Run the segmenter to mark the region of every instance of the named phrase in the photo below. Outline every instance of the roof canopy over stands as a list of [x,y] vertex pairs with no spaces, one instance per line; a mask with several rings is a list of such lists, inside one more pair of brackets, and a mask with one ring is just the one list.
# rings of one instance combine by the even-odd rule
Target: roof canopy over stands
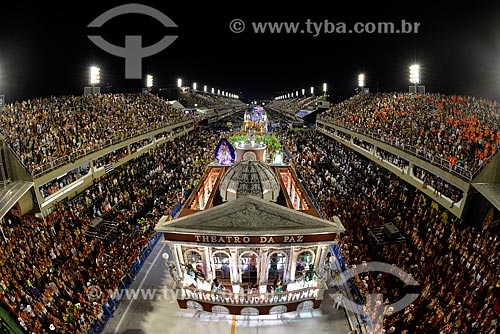
[[500,184],[494,183],[473,183],[472,186],[476,189],[492,204],[496,207],[496,209],[500,210]]
[[0,188],[0,220],[7,214],[30,189],[34,184],[31,182],[20,181],[16,181],[10,183],[3,188]]

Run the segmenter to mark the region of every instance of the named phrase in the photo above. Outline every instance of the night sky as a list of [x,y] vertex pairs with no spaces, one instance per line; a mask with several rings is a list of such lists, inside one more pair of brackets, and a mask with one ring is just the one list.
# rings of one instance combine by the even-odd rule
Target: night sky
[[[200,89],[204,85],[240,94],[243,100],[273,97],[287,91],[294,91],[313,86],[319,91],[323,82],[328,82],[331,100],[340,101],[355,94],[358,73],[365,72],[367,84],[371,91],[406,91],[408,87],[408,66],[418,62],[422,68],[422,81],[428,92],[473,95],[500,100],[500,3],[496,1],[483,2],[473,1],[466,7],[450,1],[416,1],[394,2],[372,1],[369,6],[359,1],[341,2],[329,0],[328,5],[304,1],[299,5],[269,0],[225,3],[205,0],[201,5],[194,1],[138,2],[156,8],[174,21],[179,28],[166,28],[153,18],[137,14],[122,15],[109,21],[101,28],[87,28],[88,24],[105,11],[128,1],[79,1],[63,6],[41,1],[32,4],[20,1],[2,3],[0,25],[0,94],[5,94],[7,101],[62,94],[81,94],[88,81],[88,67],[95,64],[101,68],[101,90],[110,92],[139,91],[145,80],[124,80],[124,59],[110,55],[93,44],[86,35],[99,34],[113,44],[124,45],[124,35],[143,35],[143,45],[153,44],[166,35],[178,35],[177,41],[156,55],[143,59],[143,74],[153,74],[155,81],[154,93],[160,88],[174,88],[178,76],[188,84],[196,81]],[[310,34],[253,34],[251,21],[304,22],[308,19],[315,21],[345,22],[348,27],[357,22],[393,21],[397,26],[402,19],[421,23],[418,34],[324,34],[314,37]],[[236,18],[246,21],[246,30],[238,35],[230,31],[229,23]]]

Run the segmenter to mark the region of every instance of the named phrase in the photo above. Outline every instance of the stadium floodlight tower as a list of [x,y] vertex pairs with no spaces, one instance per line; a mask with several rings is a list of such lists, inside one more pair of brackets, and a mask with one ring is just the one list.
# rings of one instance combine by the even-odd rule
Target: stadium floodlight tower
[[147,75],[146,80],[146,86],[150,91],[153,86],[153,76],[151,75]]
[[91,66],[89,69],[89,79],[90,87],[84,87],[84,95],[89,94],[96,94],[100,93],[100,87],[96,86],[100,83],[100,68],[96,66]]
[[94,86],[100,83],[100,68],[95,66],[91,66],[90,69],[90,83],[93,87]]
[[358,75],[358,83],[359,91],[362,95],[364,93],[365,81],[365,75],[362,73]]
[[409,67],[409,82],[414,84],[409,86],[409,92],[412,93],[425,93],[425,86],[423,86],[419,85],[421,80],[420,75],[420,67],[418,64],[414,64]]
[[410,73],[410,79],[409,77],[410,82],[416,85],[418,85],[420,82],[420,67],[418,64],[414,64],[409,67]]
[[151,75],[147,75],[146,78],[146,87],[144,88],[142,88],[142,94],[145,95],[146,95],[151,92],[151,90],[153,86],[153,76]]

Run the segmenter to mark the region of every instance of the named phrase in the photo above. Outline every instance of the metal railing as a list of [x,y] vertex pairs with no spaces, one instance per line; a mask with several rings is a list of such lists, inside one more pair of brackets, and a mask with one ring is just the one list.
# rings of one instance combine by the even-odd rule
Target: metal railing
[[[346,289],[348,288],[355,302],[358,304],[359,311],[358,315],[360,315],[359,320],[362,323],[359,325],[367,325],[368,316],[364,312],[360,312],[363,310],[363,304],[365,300],[359,288],[356,284],[352,278],[347,281],[347,285]],[[342,254],[341,247],[338,243],[331,246],[331,250],[336,258],[340,269],[343,272],[347,270],[347,264]]]
[[[420,147],[402,144],[395,140],[366,129],[342,122],[336,122],[321,120],[324,124],[322,128],[318,123],[318,128],[334,134],[337,130],[331,126],[329,131],[328,125],[335,125],[355,132],[395,147],[404,151],[418,158],[426,161],[467,181],[471,181],[482,169],[486,164],[485,162],[478,164],[472,169],[467,169],[464,167],[457,164],[453,165],[448,160],[436,156]],[[494,153],[488,156],[484,161],[490,161],[494,155]]]
[[276,305],[286,303],[298,302],[307,300],[316,299],[320,290],[325,290],[320,287],[311,287],[290,291],[267,293],[242,294],[222,291],[223,292],[214,292],[188,287],[182,287],[181,290],[183,299],[187,299],[212,303],[227,305]]
[[113,145],[118,144],[129,139],[141,136],[165,127],[178,125],[180,126],[191,121],[192,120],[186,120],[179,123],[163,123],[159,126],[152,128],[148,128],[147,131],[136,131],[125,136],[119,136],[108,139],[96,145],[82,149],[76,150],[69,154],[51,161],[42,165],[32,168],[33,169],[27,168],[31,173],[34,178],[37,178],[71,162],[75,161],[96,152],[107,148]]

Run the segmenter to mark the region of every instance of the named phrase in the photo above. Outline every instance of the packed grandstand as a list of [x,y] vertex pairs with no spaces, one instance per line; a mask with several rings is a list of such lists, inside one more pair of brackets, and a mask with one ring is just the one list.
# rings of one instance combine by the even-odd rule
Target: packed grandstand
[[[227,123],[238,124],[246,105],[237,100],[198,92],[185,97],[184,101],[209,109],[230,108],[229,117],[195,128],[186,128],[156,146],[150,146],[158,137],[142,139],[122,152],[117,150],[92,160],[64,175],[39,185],[38,191],[42,199],[50,197],[84,177],[120,159],[123,154],[135,157],[97,178],[83,191],[62,201],[54,201],[51,210],[41,217],[30,212],[20,216],[8,212],[2,219],[0,294],[4,307],[14,314],[20,327],[27,333],[99,333],[117,306],[108,293],[135,279],[137,259],[154,245],[152,241],[158,238],[153,228],[163,214],[175,217],[175,209],[200,178],[207,163],[214,161],[214,149],[219,139],[229,136]],[[348,146],[346,140],[368,152],[375,150],[372,143],[342,131],[333,136],[314,128],[295,130],[283,126],[273,128],[314,198],[324,218],[340,217],[347,230],[339,241],[339,260],[350,266],[376,260],[393,264],[411,274],[420,284],[420,297],[403,311],[392,314],[389,309],[383,325],[386,333],[494,333],[497,316],[494,306],[500,291],[500,269],[497,260],[500,250],[498,239],[498,210],[493,210],[477,224],[469,223],[433,200],[443,196],[453,204],[465,198],[464,190],[440,173],[414,165],[394,151],[377,148],[376,158],[396,166],[404,175],[410,169],[422,187],[418,188]],[[436,94],[381,93],[377,94],[359,94],[321,113],[317,120],[364,135],[408,152],[438,167],[443,173],[452,169],[460,176],[470,180],[494,159],[500,140],[499,108],[494,102],[479,98]],[[47,164],[52,169],[71,165],[74,161],[116,143],[184,122],[194,123],[200,115],[180,109],[152,94],[101,94],[94,95],[41,98],[8,104],[0,116],[1,132],[10,150],[35,181]],[[396,302],[405,288],[399,280],[381,273],[370,273],[354,279],[352,289],[363,300],[377,292],[387,296],[382,305]],[[273,101],[268,107],[269,119],[285,125],[290,115],[318,101],[320,96]],[[375,252],[366,232],[368,227],[381,226],[392,221],[405,237],[407,242],[381,245]],[[86,232],[97,217],[115,223],[117,228],[112,240],[87,237]],[[89,300],[88,287],[99,286],[103,293]],[[376,310],[368,303],[364,310],[368,315]],[[431,196],[423,192],[424,185],[433,189]]]
[[443,160],[448,162],[452,169],[459,171],[462,175],[471,177],[495,154],[500,144],[500,131],[499,122],[500,108],[495,101],[467,96],[448,96],[440,94],[381,93],[379,94],[359,94],[348,100],[341,103],[322,115],[319,119],[365,134],[397,147],[410,150],[434,163],[439,163],[443,167]]
[[[20,161],[30,172],[35,173],[44,166],[49,165],[53,167],[68,163],[72,157],[78,157],[83,156],[112,144],[173,124],[192,119],[189,115],[174,107],[171,103],[151,94],[96,94],[92,95],[40,98],[7,104],[1,115],[2,133],[6,141],[18,156]],[[198,94],[191,98],[200,101],[200,106],[224,106],[233,104],[235,100],[221,97],[205,98]]]

